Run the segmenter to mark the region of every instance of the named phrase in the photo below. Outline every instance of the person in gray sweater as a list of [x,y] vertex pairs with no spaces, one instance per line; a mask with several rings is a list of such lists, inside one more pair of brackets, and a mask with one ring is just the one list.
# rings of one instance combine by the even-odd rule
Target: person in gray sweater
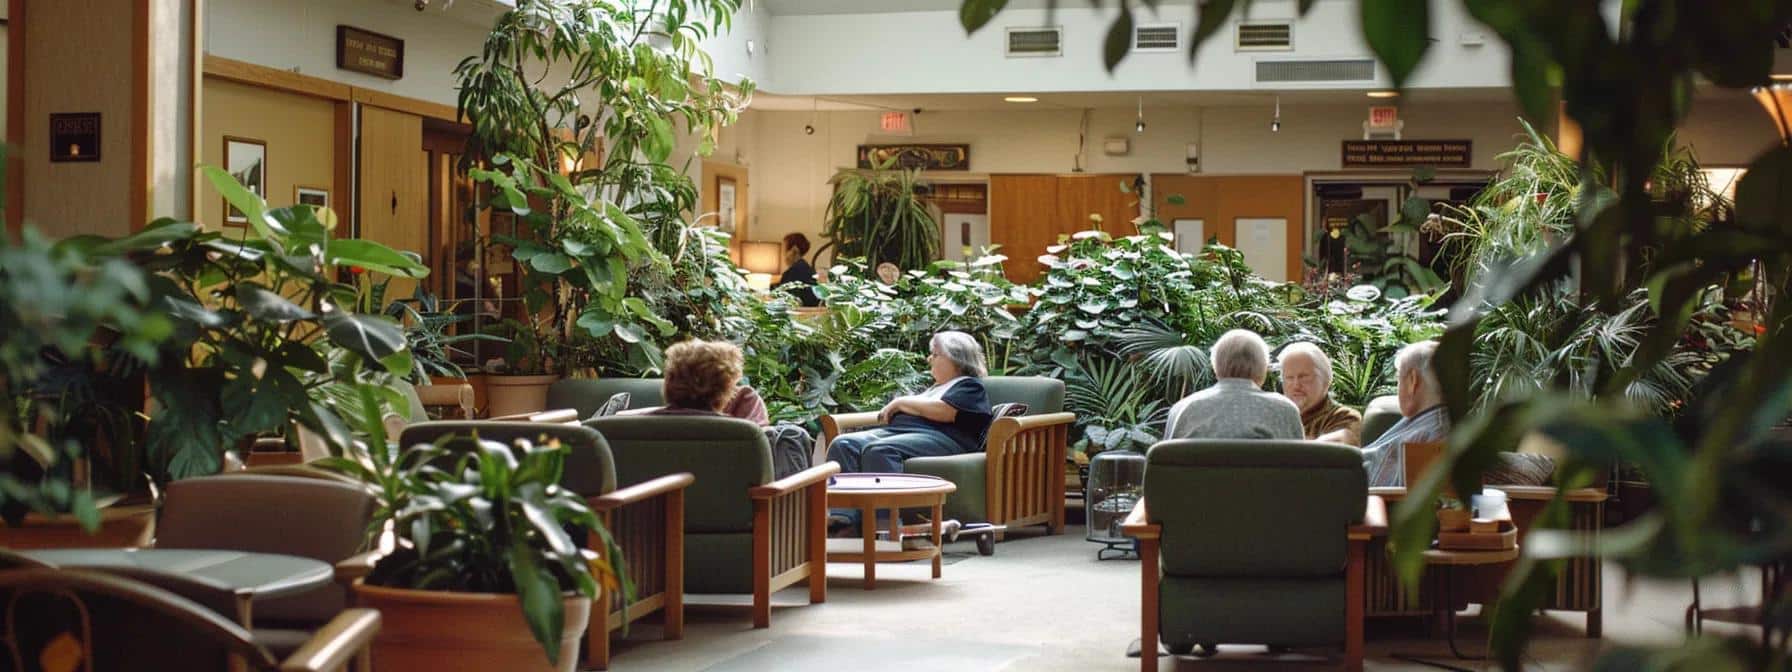
[[1231,330],[1222,335],[1210,349],[1212,367],[1218,380],[1214,385],[1189,395],[1174,404],[1169,411],[1164,438],[1301,440],[1305,437],[1299,409],[1286,396],[1262,390],[1269,368],[1268,347],[1260,336],[1248,330]]

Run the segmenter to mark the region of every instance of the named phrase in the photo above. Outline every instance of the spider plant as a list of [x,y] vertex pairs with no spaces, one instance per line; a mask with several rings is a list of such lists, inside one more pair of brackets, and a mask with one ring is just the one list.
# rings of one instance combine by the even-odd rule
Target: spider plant
[[890,159],[868,171],[848,170],[840,172],[829,181],[835,191],[828,205],[824,237],[828,239],[815,254],[819,260],[821,251],[831,249],[834,256],[864,257],[868,268],[875,268],[883,262],[893,263],[903,269],[923,269],[938,256],[941,235],[935,214],[921,194],[921,169],[891,170],[895,159]]

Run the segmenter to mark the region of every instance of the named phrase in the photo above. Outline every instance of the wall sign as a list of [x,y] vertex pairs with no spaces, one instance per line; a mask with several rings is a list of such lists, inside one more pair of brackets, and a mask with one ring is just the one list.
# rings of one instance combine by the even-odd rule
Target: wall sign
[[50,115],[50,162],[98,162],[101,158],[101,113],[56,113]]
[[1346,168],[1370,168],[1424,166],[1441,167],[1470,167],[1472,154],[1472,140],[1384,140],[1380,141],[1342,141],[1342,166]]
[[1398,108],[1393,106],[1369,106],[1368,111],[1368,124],[1370,128],[1394,128],[1398,119]]
[[891,168],[969,171],[969,144],[896,144],[891,145],[859,145],[857,164],[860,169],[869,169],[882,164],[894,157],[895,161]]
[[880,118],[880,130],[886,133],[908,134],[912,133],[911,119],[908,112],[898,111],[889,111],[883,113]]
[[337,25],[337,68],[344,69],[395,80],[403,77],[404,43],[401,39],[344,25]]

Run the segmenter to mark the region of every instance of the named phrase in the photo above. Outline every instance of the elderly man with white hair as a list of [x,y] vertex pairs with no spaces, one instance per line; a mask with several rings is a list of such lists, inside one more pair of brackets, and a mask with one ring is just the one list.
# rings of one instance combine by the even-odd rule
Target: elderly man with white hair
[[1305,437],[1310,440],[1319,440],[1358,445],[1362,417],[1359,412],[1336,402],[1329,392],[1333,377],[1333,369],[1328,356],[1312,342],[1294,342],[1284,347],[1278,357],[1283,393],[1299,408]]
[[1277,439],[1298,440],[1304,437],[1299,410],[1284,396],[1262,390],[1269,368],[1268,348],[1260,336],[1248,330],[1231,330],[1222,335],[1210,349],[1210,358],[1217,380],[1213,386],[1194,393],[1174,404],[1170,410],[1164,438],[1239,439]]
[[1406,345],[1396,356],[1399,407],[1403,418],[1363,450],[1371,487],[1405,487],[1404,446],[1408,443],[1434,442],[1446,439],[1450,430],[1449,416],[1443,402],[1441,387],[1432,364],[1438,344],[1435,340]]

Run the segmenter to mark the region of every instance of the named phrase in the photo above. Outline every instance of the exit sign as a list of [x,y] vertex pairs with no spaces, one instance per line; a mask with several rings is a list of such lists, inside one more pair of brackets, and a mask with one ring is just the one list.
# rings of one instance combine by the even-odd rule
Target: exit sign
[[1398,108],[1393,106],[1370,106],[1369,111],[1369,128],[1392,128],[1397,124],[1398,116]]
[[907,112],[894,111],[882,113],[880,127],[883,132],[888,133],[905,134],[912,133],[911,115]]

